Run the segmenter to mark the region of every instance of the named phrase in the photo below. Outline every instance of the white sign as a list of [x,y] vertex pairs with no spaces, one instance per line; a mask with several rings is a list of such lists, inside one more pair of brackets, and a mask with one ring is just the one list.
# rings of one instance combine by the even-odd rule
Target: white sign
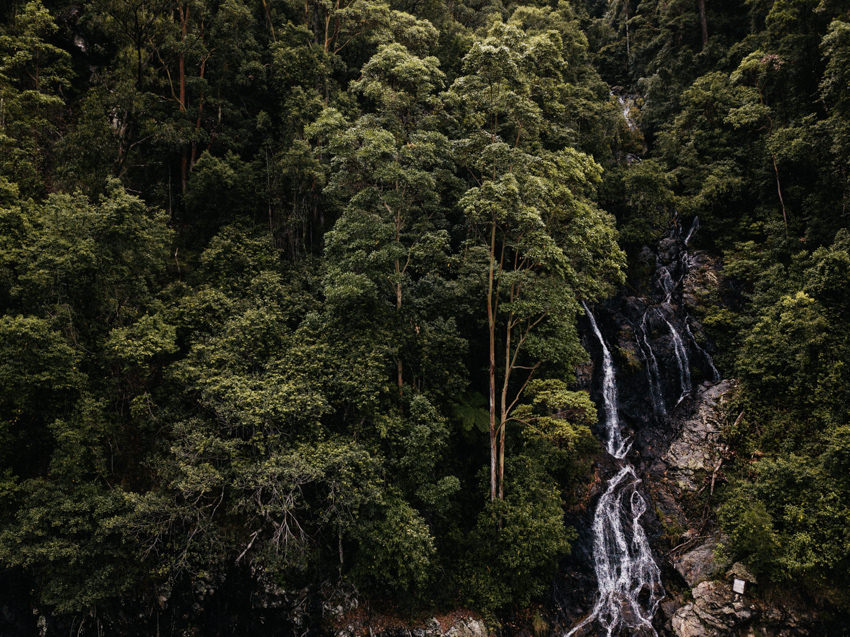
[[743,595],[745,590],[745,586],[746,584],[745,580],[735,578],[733,584],[733,590],[735,593]]

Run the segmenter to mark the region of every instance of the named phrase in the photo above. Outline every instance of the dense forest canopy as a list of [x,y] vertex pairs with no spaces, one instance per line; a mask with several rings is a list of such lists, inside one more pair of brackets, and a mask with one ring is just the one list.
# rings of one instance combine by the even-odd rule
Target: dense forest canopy
[[[322,606],[354,594],[405,613],[465,606],[502,618],[542,599],[575,536],[563,513],[585,495],[600,446],[592,434],[597,409],[576,382],[576,366],[587,360],[576,325],[584,303],[601,302],[645,276],[639,253],[677,223],[699,216],[703,229],[694,241],[721,258],[729,289],[700,299],[703,325],[719,347],[718,367],[741,381],[730,422],[734,461],[713,503],[729,540],[722,549],[779,588],[804,581],[816,602],[838,614],[850,610],[850,294],[850,5],[838,0],[599,0],[504,2],[497,0],[13,0],[0,9],[0,584],[60,625],[98,634],[154,634],[158,627],[223,634],[308,625],[322,618]],[[640,130],[624,120],[617,96],[629,94]]]

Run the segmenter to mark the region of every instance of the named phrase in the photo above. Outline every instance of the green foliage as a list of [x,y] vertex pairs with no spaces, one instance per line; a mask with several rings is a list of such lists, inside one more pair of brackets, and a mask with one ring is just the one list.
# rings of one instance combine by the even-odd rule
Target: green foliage
[[188,183],[184,198],[187,219],[196,226],[217,229],[222,223],[233,220],[258,208],[255,192],[259,189],[253,184],[254,174],[249,165],[231,151],[220,159],[205,152],[198,159]]
[[674,180],[661,163],[653,159],[648,159],[643,161],[633,163],[625,168],[616,168],[607,174],[600,193],[607,209],[616,214],[619,224],[619,233],[622,244],[633,248],[656,243],[669,227],[676,205],[673,189]]
[[753,503],[752,494],[742,490],[722,504],[718,511],[719,520],[730,533],[730,544],[734,546],[735,554],[744,558],[747,563],[758,570],[762,570],[775,559],[779,544],[770,514],[763,502],[757,500]]
[[73,402],[85,379],[79,368],[82,357],[52,325],[50,321],[32,316],[5,316],[0,318],[0,381],[2,392],[2,419],[0,423],[0,439],[3,468],[13,470],[16,474],[30,475],[37,468],[30,463],[45,462],[40,446],[49,444],[48,427],[54,419],[63,414]]
[[80,613],[120,595],[130,595],[139,575],[135,562],[122,544],[122,528],[116,523],[126,511],[126,505],[119,492],[94,484],[68,485],[63,489],[36,478],[24,486],[28,504],[20,510],[14,522],[0,531],[0,560],[9,565],[27,568],[33,575],[43,603],[54,606],[59,613]]
[[830,247],[820,247],[811,254],[799,254],[788,268],[777,267],[761,269],[756,262],[738,262],[742,276],[755,276],[754,303],[760,312],[743,339],[736,366],[744,383],[742,397],[746,418],[736,431],[730,432],[740,453],[761,458],[752,464],[739,466],[717,513],[731,540],[726,550],[777,582],[803,581],[832,603],[845,608],[848,602],[845,594],[847,565],[850,558],[846,541],[848,488],[843,461],[848,418],[847,371],[848,336],[841,327],[847,317],[846,298],[835,287],[850,263],[846,231],[841,230]]
[[151,369],[154,357],[175,353],[177,351],[175,327],[164,323],[160,316],[145,315],[132,325],[112,330],[106,343],[106,347],[111,353],[113,357],[127,367],[143,370]]
[[[695,245],[722,255],[724,288],[696,298],[722,367],[743,381],[735,403],[745,413],[729,436],[736,449],[718,516],[730,538],[726,550],[775,582],[803,581],[820,597],[847,608],[848,375],[850,150],[849,31],[841,3],[648,0],[578,3],[238,0],[107,0],[77,4],[17,0],[0,11],[0,571],[20,574],[31,601],[56,629],[83,634],[254,634],[322,624],[321,607],[337,607],[352,593],[413,612],[462,600],[487,612],[511,612],[540,600],[573,537],[562,517],[586,484],[598,445],[589,431],[597,414],[587,394],[574,388],[574,366],[585,358],[575,324],[582,304],[614,294],[630,264],[677,219],[701,218]],[[489,496],[479,477],[490,463],[482,439],[488,433],[501,487]],[[618,100],[640,89],[631,112],[642,131],[624,122]]]
[[577,440],[591,437],[589,427],[595,423],[597,418],[596,407],[586,392],[569,391],[563,381],[553,379],[545,380],[537,379],[529,383],[527,393],[531,398],[530,404],[520,406],[515,410],[513,418],[527,427],[526,435],[542,438],[557,446],[573,448]]
[[[813,299],[801,291],[793,296],[784,297],[755,325],[745,341],[745,349],[740,354],[739,365],[743,379],[750,385],[750,392],[755,396],[773,396],[772,401],[787,399],[790,406],[809,412],[820,402],[811,392],[825,376],[830,374],[829,349],[825,348],[827,323]],[[819,358],[826,353],[823,361]]]
[[521,455],[508,459],[507,472],[513,477],[505,499],[488,503],[478,516],[476,525],[469,539],[470,553],[463,567],[464,589],[470,603],[492,612],[513,605],[522,607],[544,592],[556,570],[559,558],[568,553],[575,531],[564,526],[560,492],[556,485],[536,467],[536,463],[527,456]]
[[730,532],[730,544],[737,557],[743,557],[750,565],[779,582],[803,581],[817,587],[818,591],[840,605],[846,604],[846,569],[850,556],[846,541],[846,530],[850,514],[847,504],[848,491],[844,474],[836,471],[838,467],[833,459],[841,445],[839,440],[846,427],[838,432],[822,455],[814,457],[795,455],[762,461],[758,464],[752,485],[741,484],[719,510],[720,520]]
[[432,575],[433,561],[436,552],[434,541],[422,516],[403,501],[391,502],[382,521],[365,525],[361,531],[363,539],[359,547],[357,573],[358,579],[379,592],[385,594],[415,595],[422,592]]
[[50,13],[39,0],[31,0],[15,13],[12,22],[0,29],[0,150],[3,156],[0,168],[2,178],[17,184],[25,195],[42,195],[45,191],[45,176],[49,154],[49,146],[57,134],[64,93],[70,86],[72,73],[69,53],[51,42],[58,28]]
[[458,399],[451,404],[452,416],[458,421],[465,432],[472,432],[477,431],[481,433],[486,433],[488,429],[487,397],[479,393],[471,392],[467,392],[458,397]]

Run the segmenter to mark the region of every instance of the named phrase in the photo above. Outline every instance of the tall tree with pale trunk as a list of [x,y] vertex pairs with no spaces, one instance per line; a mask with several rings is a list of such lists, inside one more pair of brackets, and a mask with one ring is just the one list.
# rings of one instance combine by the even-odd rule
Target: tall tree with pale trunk
[[459,163],[466,168],[471,186],[460,200],[469,227],[468,258],[479,260],[484,292],[488,346],[488,369],[490,472],[490,496],[493,500],[505,497],[506,429],[527,385],[545,363],[567,364],[581,356],[575,325],[580,299],[594,298],[609,288],[605,281],[620,281],[622,260],[611,218],[591,203],[594,185],[600,181],[601,169],[590,157],[570,147],[546,148],[544,141],[553,122],[547,121],[533,95],[533,87],[543,81],[567,81],[563,39],[555,29],[528,33],[515,23],[495,23],[485,38],[475,43],[464,60],[463,73],[452,86],[450,99],[460,114],[461,137],[455,142]]

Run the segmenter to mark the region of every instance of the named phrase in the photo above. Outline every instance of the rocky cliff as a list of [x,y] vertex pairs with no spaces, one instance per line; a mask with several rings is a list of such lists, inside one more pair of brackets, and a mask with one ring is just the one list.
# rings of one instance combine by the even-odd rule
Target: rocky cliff
[[[786,597],[773,601],[741,564],[729,564],[722,556],[723,535],[715,523],[712,507],[724,478],[723,465],[729,453],[723,430],[737,417],[729,407],[737,385],[734,380],[722,378],[712,359],[713,348],[696,319],[703,299],[720,292],[725,283],[717,260],[702,252],[688,251],[687,235],[676,228],[653,249],[645,248],[640,257],[650,277],[630,288],[639,294],[623,294],[595,310],[606,342],[616,358],[620,418],[634,442],[630,456],[641,479],[641,492],[651,505],[643,521],[657,563],[662,570],[666,596],[654,621],[658,634],[682,637],[714,637],[725,635],[815,635],[816,618]],[[567,567],[577,572],[556,586],[557,613],[563,626],[573,626],[592,605],[592,541],[587,531],[590,502],[587,510],[573,520],[580,530],[579,546]],[[599,402],[599,383],[596,370],[584,368],[581,375]],[[743,595],[732,591],[735,578],[745,582]],[[604,476],[611,471],[602,461],[598,471]],[[595,361],[594,344],[590,338],[585,341]],[[598,486],[588,500],[598,497]]]

